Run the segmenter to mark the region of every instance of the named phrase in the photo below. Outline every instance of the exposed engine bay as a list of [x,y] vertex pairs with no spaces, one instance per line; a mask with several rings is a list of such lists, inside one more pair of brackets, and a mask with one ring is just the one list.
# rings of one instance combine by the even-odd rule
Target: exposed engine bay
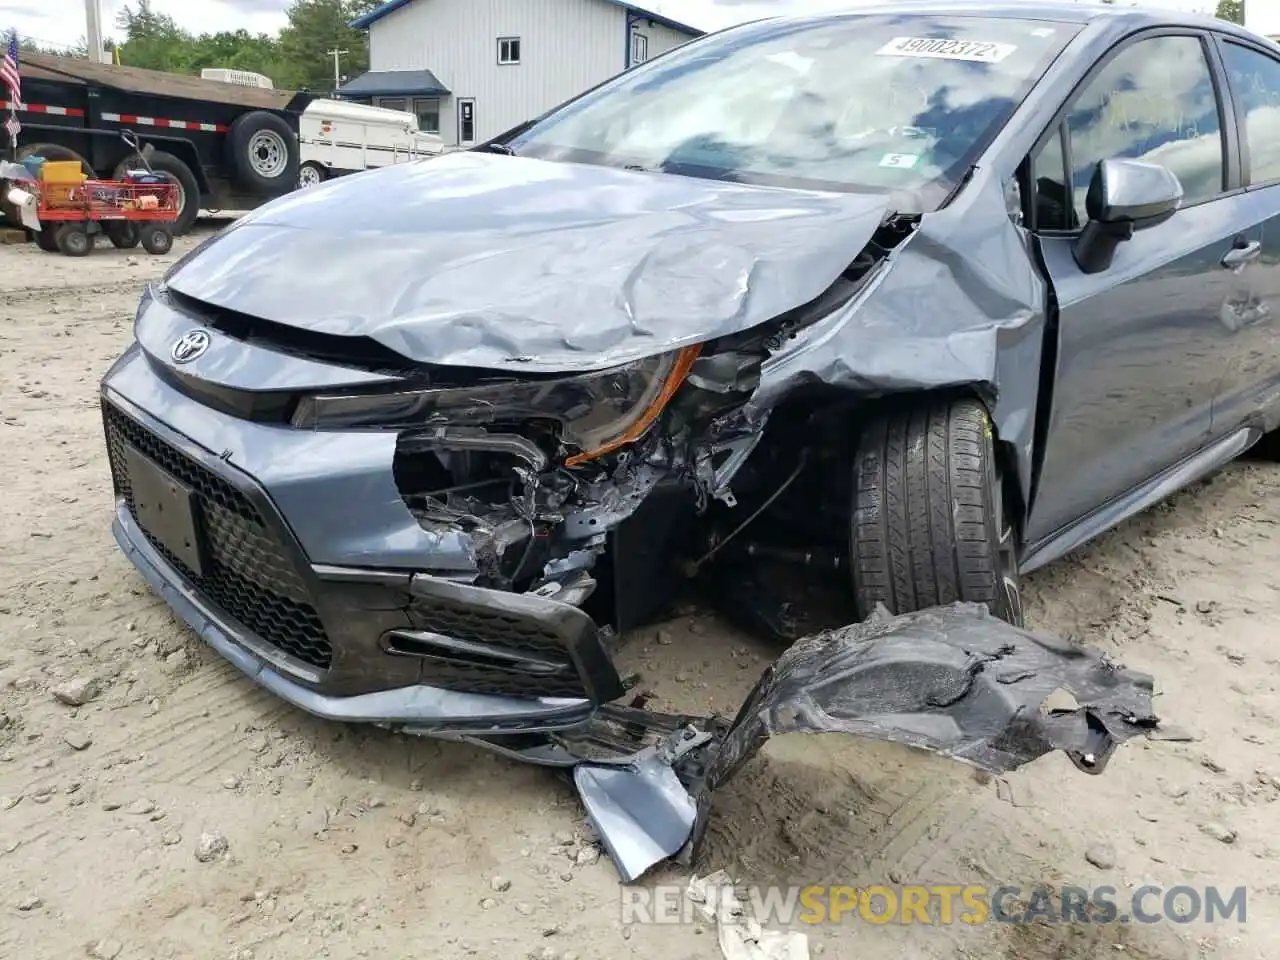
[[[506,380],[398,392],[388,398],[324,396],[303,399],[293,417],[294,427],[308,429],[415,423],[398,433],[394,467],[396,486],[425,531],[443,539],[462,538],[475,567],[474,585],[583,605],[619,633],[646,622],[684,579],[694,579],[717,560],[766,559],[840,573],[847,543],[830,519],[848,514],[848,492],[827,482],[848,455],[850,408],[869,399],[815,385],[794,393],[774,410],[753,405],[764,366],[804,328],[855,300],[893,249],[915,231],[918,217],[889,217],[853,263],[822,296],[766,326],[679,351],[668,359],[585,377]],[[601,449],[600,437],[617,437],[628,408],[642,411],[621,440]],[[748,530],[765,534],[765,542],[744,535]]]

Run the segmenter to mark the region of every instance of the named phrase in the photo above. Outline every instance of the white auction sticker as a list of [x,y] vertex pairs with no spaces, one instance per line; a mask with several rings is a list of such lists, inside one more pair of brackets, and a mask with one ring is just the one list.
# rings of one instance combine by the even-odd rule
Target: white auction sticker
[[1000,63],[1017,50],[1017,45],[980,41],[956,40],[940,38],[921,38],[899,37],[892,40],[877,51],[877,55],[952,60],[987,63]]
[[907,169],[914,168],[919,161],[920,157],[918,154],[903,154],[891,153],[883,156],[879,164],[880,167],[898,168]]

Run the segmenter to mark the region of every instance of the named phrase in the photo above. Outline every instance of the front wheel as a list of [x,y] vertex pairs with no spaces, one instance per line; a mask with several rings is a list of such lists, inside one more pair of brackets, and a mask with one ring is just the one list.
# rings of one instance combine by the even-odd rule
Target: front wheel
[[850,540],[855,599],[860,617],[865,618],[882,602],[893,615],[961,601],[986,604],[995,616],[1021,626],[1023,613],[1017,577],[1017,548],[1014,527],[1007,517],[990,419],[984,406],[975,399],[926,399],[911,408],[887,413],[874,421],[863,431],[856,454]]

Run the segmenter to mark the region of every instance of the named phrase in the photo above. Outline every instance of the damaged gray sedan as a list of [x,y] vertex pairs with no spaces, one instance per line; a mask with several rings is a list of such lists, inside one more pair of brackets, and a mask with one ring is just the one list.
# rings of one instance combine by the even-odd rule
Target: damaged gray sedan
[[[264,206],[186,256],[142,299],[134,344],[107,374],[101,391],[121,547],[151,584],[206,641],[269,690],[319,716],[462,740],[569,771],[624,877],[697,845],[711,793],[776,733],[841,732],[901,742],[1002,771],[1057,749],[1096,773],[1119,742],[1153,726],[1150,680],[1021,629],[1018,578],[1243,452],[1280,420],[1274,311],[1280,289],[1280,189],[1249,112],[1280,88],[1278,50],[1227,23],[1139,11],[1023,3],[968,16],[926,7],[751,23],[686,44],[477,149],[333,181]],[[614,665],[619,643],[690,587],[705,588],[730,615],[791,642],[735,718],[660,715],[647,709]],[[835,586],[853,610],[830,631],[802,631],[778,569]],[[1044,707],[1063,688],[1072,706]]]

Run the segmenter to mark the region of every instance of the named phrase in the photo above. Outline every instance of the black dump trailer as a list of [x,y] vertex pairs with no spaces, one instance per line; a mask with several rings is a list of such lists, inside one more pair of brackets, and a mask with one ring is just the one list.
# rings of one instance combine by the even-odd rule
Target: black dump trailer
[[30,54],[21,61],[23,108],[17,115],[22,125],[17,160],[34,154],[53,160],[79,160],[89,175],[114,179],[128,167],[134,154],[120,134],[132,131],[146,150],[151,167],[181,187],[182,206],[175,232],[188,231],[200,210],[245,210],[297,188],[299,163],[299,116],[313,98],[307,93],[256,88],[145,69],[96,63],[83,59]]

